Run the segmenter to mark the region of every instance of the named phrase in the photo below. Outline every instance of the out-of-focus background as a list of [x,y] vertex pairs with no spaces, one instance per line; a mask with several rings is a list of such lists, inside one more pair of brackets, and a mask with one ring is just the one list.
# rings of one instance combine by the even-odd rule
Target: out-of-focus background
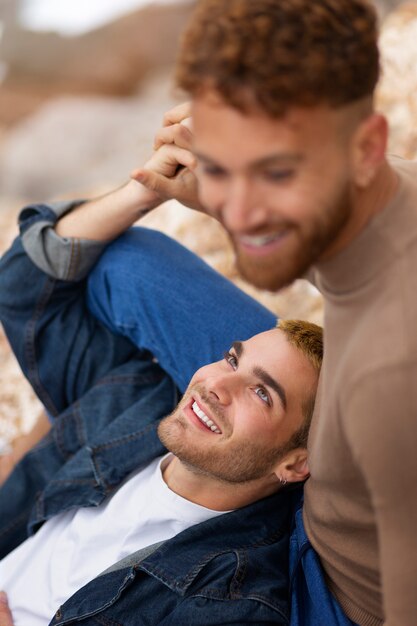
[[[196,0],[0,0],[0,254],[4,251],[16,233],[16,218],[19,208],[30,201],[99,195],[124,182],[133,168],[142,164],[151,151],[153,135],[160,125],[163,113],[178,101],[171,84],[172,68],[181,31]],[[382,24],[381,42],[384,74],[378,94],[378,107],[387,114],[392,127],[391,151],[407,158],[416,158],[417,147],[417,3],[398,0],[375,0]],[[171,202],[148,216],[143,223],[176,237],[280,315],[322,321],[321,297],[302,280],[277,295],[258,292],[241,281],[236,275],[226,238],[218,225],[201,214],[196,214]],[[30,429],[41,409],[20,373],[0,330],[0,445]]]

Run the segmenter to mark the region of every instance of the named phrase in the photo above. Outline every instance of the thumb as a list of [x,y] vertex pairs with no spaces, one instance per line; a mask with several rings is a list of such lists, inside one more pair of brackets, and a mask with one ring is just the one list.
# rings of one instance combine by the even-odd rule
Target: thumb
[[0,591],[0,626],[13,626],[13,622],[12,615],[9,608],[8,603],[7,596],[4,591]]
[[139,169],[141,170],[136,170],[131,174],[131,178],[142,184],[144,186],[149,190],[161,196],[166,195],[168,191],[169,181],[167,178],[150,170],[144,169]]

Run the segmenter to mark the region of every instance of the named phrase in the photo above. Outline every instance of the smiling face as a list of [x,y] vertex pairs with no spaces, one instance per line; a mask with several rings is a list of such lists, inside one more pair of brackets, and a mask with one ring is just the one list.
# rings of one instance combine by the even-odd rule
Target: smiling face
[[236,342],[221,361],[203,367],[195,373],[183,398],[174,412],[160,423],[158,433],[165,446],[179,458],[181,462],[194,471],[230,483],[241,483],[266,477],[272,474],[277,463],[288,450],[288,442],[303,424],[305,417],[303,411],[304,404],[316,391],[318,372],[302,352],[288,342],[283,331],[274,329],[257,335],[246,342]]
[[245,114],[223,103],[214,92],[206,91],[194,99],[192,114],[193,119],[194,151],[199,163],[196,173],[198,179],[200,199],[206,210],[223,224],[229,234],[236,253],[238,267],[245,278],[257,286],[273,290],[278,289],[304,274],[313,263],[332,254],[344,245],[344,230],[351,216],[353,187],[348,139],[344,130],[350,120],[342,112],[323,105],[311,109],[293,108],[282,118],[275,119],[254,110]]

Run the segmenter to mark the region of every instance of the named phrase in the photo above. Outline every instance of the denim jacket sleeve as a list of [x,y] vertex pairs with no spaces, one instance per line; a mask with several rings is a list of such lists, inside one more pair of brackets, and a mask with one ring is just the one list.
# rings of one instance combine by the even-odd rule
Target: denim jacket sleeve
[[88,274],[91,268],[98,259],[108,242],[104,242],[75,238],[63,238],[57,235],[54,229],[55,222],[61,217],[83,203],[83,201],[76,201],[72,202],[60,202],[49,205],[33,205],[23,209],[19,217],[23,247],[33,263],[50,276],[62,280],[81,280]]
[[[56,416],[86,392],[99,379],[111,369],[125,362],[137,351],[128,339],[114,336],[89,313],[84,299],[85,282],[82,278],[97,258],[98,246],[86,247],[86,253],[78,264],[70,261],[70,244],[62,255],[52,259],[56,250],[51,227],[63,211],[67,210],[72,205],[64,205],[54,212],[50,206],[37,205],[24,209],[20,216],[20,235],[0,262],[0,318],[10,343],[22,369],[41,401],[52,416]],[[53,270],[49,271],[56,261],[60,273],[64,273],[66,280],[57,280]]]

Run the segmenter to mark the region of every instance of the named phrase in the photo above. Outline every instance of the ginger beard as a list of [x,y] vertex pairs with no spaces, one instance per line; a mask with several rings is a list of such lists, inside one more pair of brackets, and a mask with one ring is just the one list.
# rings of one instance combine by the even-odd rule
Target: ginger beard
[[[342,190],[338,191],[334,198],[329,200],[326,207],[320,211],[317,215],[311,216],[309,224],[287,223],[284,228],[286,232],[281,243],[274,252],[267,254],[251,254],[242,247],[232,232],[229,234],[235,253],[237,269],[243,278],[258,288],[275,291],[287,286],[297,279],[303,277],[310,268],[321,259],[323,255],[331,246],[346,225],[352,213],[352,204],[350,187],[349,183],[345,183]],[[273,225],[267,225],[273,232]]]
[[[158,429],[159,438],[166,448],[170,451],[189,469],[197,474],[208,476],[226,483],[245,483],[262,478],[273,473],[273,469],[278,460],[288,451],[286,443],[273,445],[240,438],[233,438],[233,427],[229,422],[222,408],[209,397],[201,385],[197,385],[187,390],[175,410],[160,422]],[[192,400],[193,392],[198,393],[215,418],[222,431],[221,435],[208,432],[198,433],[183,414],[183,410]]]

